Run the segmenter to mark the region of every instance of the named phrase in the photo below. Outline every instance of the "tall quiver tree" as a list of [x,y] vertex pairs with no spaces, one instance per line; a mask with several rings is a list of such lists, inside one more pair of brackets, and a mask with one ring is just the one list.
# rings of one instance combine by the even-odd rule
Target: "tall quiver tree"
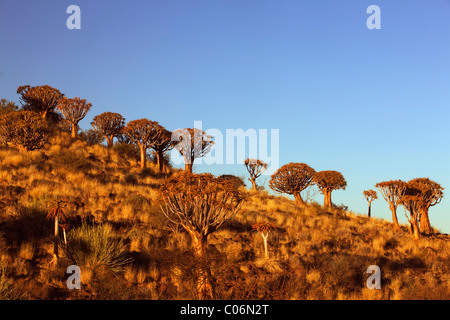
[[50,114],[55,114],[54,111],[60,99],[65,95],[58,90],[48,85],[32,87],[29,85],[24,86],[18,86],[17,92],[20,96],[20,100],[22,105],[22,109],[28,111],[33,111],[37,113],[44,119],[48,119]]
[[313,180],[319,189],[319,190],[324,196],[324,206],[331,208],[332,206],[331,195],[332,191],[336,190],[341,189],[345,190],[347,183],[344,177],[340,172],[331,170],[321,171],[316,173]]
[[109,112],[105,112],[101,114],[94,117],[91,123],[94,129],[106,138],[108,147],[113,147],[113,139],[122,133],[122,131],[125,125],[125,119],[121,114]]
[[401,197],[404,195],[406,188],[406,183],[401,180],[392,180],[390,181],[386,181],[378,183],[374,186],[378,189],[382,196],[388,204],[390,209],[392,213],[393,224],[394,230],[400,230],[400,228],[397,217],[397,208],[400,202]]
[[258,159],[252,159],[248,158],[244,161],[244,166],[245,164],[246,168],[250,175],[249,181],[251,181],[253,190],[257,190],[256,183],[256,179],[261,176],[262,173],[267,170],[268,166],[268,164]]
[[421,203],[420,214],[420,231],[428,233],[433,233],[429,218],[429,208],[441,202],[443,196],[443,192],[444,188],[438,183],[433,181],[428,178],[416,178],[409,182],[416,189],[420,190]]
[[213,137],[207,134],[200,129],[196,128],[187,128],[183,129],[179,129],[174,131],[172,135],[172,139],[176,144],[174,149],[178,150],[183,157],[185,161],[185,171],[192,173],[193,169],[193,164],[196,159],[206,156],[207,153],[211,151],[211,149],[214,144]]
[[368,203],[368,216],[370,219],[371,215],[371,203],[378,198],[375,190],[370,189],[368,190],[363,191],[363,195]]
[[165,172],[164,154],[175,146],[175,142],[172,139],[172,133],[164,127],[160,125],[156,125],[156,129],[158,133],[155,138],[154,143],[150,146],[156,155],[157,163],[160,173]]
[[315,170],[308,165],[304,163],[289,163],[279,168],[271,177],[269,183],[269,187],[274,191],[278,193],[285,193],[291,195],[293,195],[297,203],[302,207],[306,206],[306,202],[302,198],[300,193],[312,184],[315,173]]
[[[207,239],[208,235],[219,229],[224,223],[232,219],[240,209],[244,200],[244,194],[236,188],[235,184],[230,181],[213,177],[211,174],[192,174],[188,172],[183,173],[165,181],[161,186],[160,191],[160,204],[162,212],[171,222],[184,228],[191,237],[194,254],[200,261],[204,258],[207,247]],[[210,271],[205,269],[200,264],[197,271],[198,275],[198,283],[197,288],[199,299],[210,299],[214,298],[214,292],[212,284],[210,280]]]
[[84,99],[81,99],[77,97],[71,99],[64,97],[59,100],[57,105],[57,109],[61,112],[67,122],[68,121],[71,125],[71,138],[74,139],[76,138],[79,127],[78,125],[80,121],[84,118],[89,111],[92,106],[92,104],[88,102]]

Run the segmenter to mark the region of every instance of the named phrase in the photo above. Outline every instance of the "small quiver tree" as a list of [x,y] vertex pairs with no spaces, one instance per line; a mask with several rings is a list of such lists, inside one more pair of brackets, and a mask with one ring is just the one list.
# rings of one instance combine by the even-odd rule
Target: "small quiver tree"
[[53,262],[56,263],[59,261],[59,253],[58,249],[59,243],[59,234],[60,222],[66,218],[65,211],[69,203],[63,200],[53,200],[49,202],[47,208],[49,210],[46,218],[50,220],[54,219],[54,243]]
[[244,161],[244,166],[245,164],[246,168],[250,175],[249,181],[251,181],[252,185],[252,190],[257,190],[256,181],[257,178],[268,169],[268,164],[258,159],[252,159],[248,158]]
[[71,124],[71,138],[75,139],[77,135],[79,127],[78,125],[80,121],[84,118],[89,111],[92,106],[92,104],[88,102],[84,99],[81,99],[77,97],[70,99],[66,97],[62,97],[58,102],[57,107],[64,117],[66,121]]
[[[226,222],[233,218],[242,206],[244,199],[243,193],[235,188],[234,185],[226,180],[216,178],[210,174],[192,174],[185,172],[167,180],[161,185],[160,192],[160,205],[163,213],[169,221],[184,228],[191,237],[194,254],[197,258],[202,259],[205,255],[208,235],[220,228]],[[199,267],[198,274],[198,294],[200,299],[208,299],[213,298],[213,288],[210,281],[210,271]]]
[[331,195],[332,191],[336,190],[341,189],[345,190],[347,183],[344,177],[340,172],[331,170],[325,170],[327,171],[322,171],[315,173],[313,181],[317,186],[319,190],[324,196],[324,206],[330,208],[332,207]]
[[373,201],[377,199],[377,194],[375,190],[370,189],[368,190],[363,191],[363,195],[368,203],[368,216],[370,219],[371,215],[371,204]]
[[290,163],[285,165],[284,165],[275,172],[271,177],[269,183],[269,187],[274,191],[278,193],[285,193],[291,195],[293,195],[297,203],[302,207],[306,206],[306,202],[302,198],[300,193],[312,184],[313,178],[315,174],[315,170],[306,164],[302,163]]
[[267,244],[269,233],[272,231],[277,229],[277,228],[275,224],[270,222],[262,222],[252,225],[252,229],[258,231],[262,238],[263,238],[264,244],[264,248],[265,258],[267,259],[269,258],[268,247],[268,242]]

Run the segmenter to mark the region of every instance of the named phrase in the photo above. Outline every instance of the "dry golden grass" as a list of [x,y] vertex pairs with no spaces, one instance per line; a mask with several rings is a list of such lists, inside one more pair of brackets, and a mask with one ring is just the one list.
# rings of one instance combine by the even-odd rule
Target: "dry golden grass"
[[[109,273],[82,266],[82,282],[85,297],[91,299],[105,298],[100,292],[108,292],[112,298],[143,299],[194,299],[197,262],[191,251],[190,236],[182,229],[170,225],[160,211],[157,201],[157,189],[161,181],[155,165],[150,162],[148,170],[139,170],[137,161],[123,158],[113,150],[79,141],[73,142],[63,134],[42,150],[24,155],[11,148],[0,148],[0,185],[24,187],[26,192],[17,196],[17,203],[4,210],[0,217],[0,267],[6,267],[8,275],[30,299],[59,299],[64,297],[54,295],[52,287],[58,287],[64,292],[64,271],[69,262],[63,259],[55,271],[50,263],[52,251],[52,223],[44,219],[46,200],[52,197],[79,198],[83,205],[68,212],[71,228],[76,230],[83,222],[108,224],[116,237],[122,239],[133,262],[121,274],[115,275],[114,288],[99,280],[109,277]],[[450,299],[450,248],[448,236],[422,237],[419,243],[414,243],[405,226],[402,232],[394,232],[390,223],[381,219],[370,219],[352,212],[337,209],[327,210],[313,202],[305,209],[298,208],[294,201],[281,196],[274,196],[265,191],[258,192],[248,191],[248,200],[234,219],[208,237],[208,259],[212,274],[216,281],[217,299],[367,299]],[[382,290],[371,290],[365,287],[367,267],[373,264],[379,265],[382,271]],[[265,258],[262,237],[252,229],[252,224],[272,221],[278,228],[268,236],[269,259]]]

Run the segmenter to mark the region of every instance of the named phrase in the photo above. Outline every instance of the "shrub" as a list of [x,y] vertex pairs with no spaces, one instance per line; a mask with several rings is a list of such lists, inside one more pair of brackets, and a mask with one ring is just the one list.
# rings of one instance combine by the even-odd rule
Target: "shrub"
[[130,144],[122,142],[118,142],[113,145],[113,149],[122,157],[126,159],[130,159],[139,160],[140,158],[140,151],[138,146],[134,144]]
[[87,129],[89,130],[84,130],[79,133],[79,137],[82,141],[86,141],[88,144],[92,145],[97,144],[101,144],[105,139],[103,135],[97,131],[92,129]]
[[0,300],[17,300],[22,298],[23,296],[16,289],[12,284],[10,280],[6,277],[6,273],[5,268],[1,268],[0,273]]
[[95,269],[99,267],[103,267],[112,272],[117,273],[123,271],[125,266],[133,260],[127,257],[126,246],[122,240],[118,240],[113,236],[112,229],[109,225],[90,225],[84,222],[81,227],[71,230],[67,235],[67,247],[63,248],[66,257],[73,263],[79,266],[88,266]]
[[82,152],[76,152],[63,150],[53,157],[53,161],[56,167],[59,168],[64,169],[71,172],[77,172],[81,170],[87,170],[92,167],[91,163],[86,159]]

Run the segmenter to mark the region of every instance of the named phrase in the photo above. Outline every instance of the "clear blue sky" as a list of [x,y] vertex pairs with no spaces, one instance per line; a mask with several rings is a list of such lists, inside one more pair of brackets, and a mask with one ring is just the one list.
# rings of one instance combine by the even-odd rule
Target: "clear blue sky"
[[[159,122],[171,130],[182,127],[192,127],[194,120],[203,120],[203,129],[280,129],[280,165],[292,162],[304,162],[317,170],[337,170],[343,173],[348,183],[347,190],[333,192],[333,202],[346,204],[353,211],[365,214],[368,208],[361,192],[384,180],[429,177],[445,186],[445,199],[430,211],[431,224],[450,233],[450,152],[449,148],[450,92],[450,0],[369,1],[302,0],[222,0],[72,1],[0,0],[0,97],[18,102],[16,91],[19,85],[52,85],[70,97],[77,96],[87,99],[95,106],[81,124],[81,128],[89,128],[92,117],[105,111],[120,112],[128,121],[145,117]],[[72,3],[81,7],[81,30],[66,29],[67,7]],[[381,30],[368,30],[366,8],[373,3],[381,8]],[[243,165],[202,166],[196,170],[245,175]],[[373,203],[374,216],[390,219],[389,209],[382,198]],[[401,222],[405,222],[403,208],[398,211]]]

